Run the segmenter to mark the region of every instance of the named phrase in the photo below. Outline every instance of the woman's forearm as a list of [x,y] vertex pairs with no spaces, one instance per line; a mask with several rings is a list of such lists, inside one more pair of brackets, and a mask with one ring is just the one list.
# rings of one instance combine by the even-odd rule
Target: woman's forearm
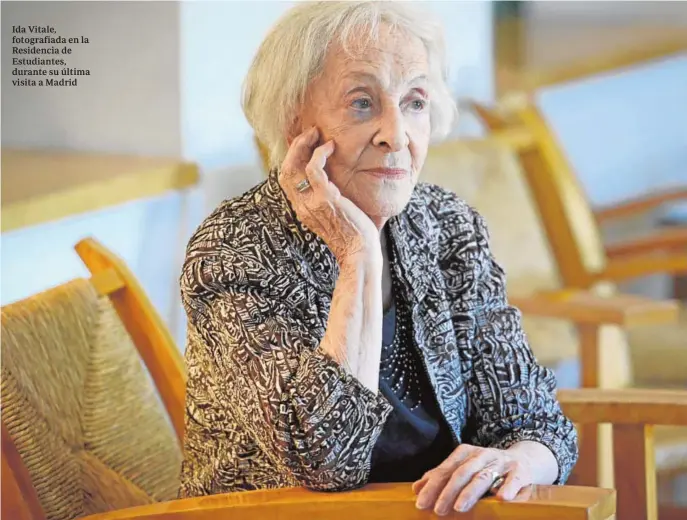
[[378,383],[382,338],[382,271],[383,261],[381,253],[365,253],[340,263],[340,272],[334,291],[326,332],[321,343],[323,350],[352,374],[364,385],[376,394],[378,390]]

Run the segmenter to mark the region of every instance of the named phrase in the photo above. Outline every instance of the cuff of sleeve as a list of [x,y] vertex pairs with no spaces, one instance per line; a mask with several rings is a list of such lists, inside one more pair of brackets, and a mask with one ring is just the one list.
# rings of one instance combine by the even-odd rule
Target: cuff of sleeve
[[[297,408],[298,420],[304,430],[315,428],[326,417],[335,417],[348,422],[338,431],[338,441],[343,445],[355,445],[353,460],[347,460],[347,466],[364,469],[365,481],[369,474],[372,453],[374,446],[393,407],[381,393],[374,393],[342,368],[336,361],[319,349],[303,353],[297,377],[291,390],[292,396],[298,404]],[[349,485],[356,487],[365,483],[356,480]]]
[[537,442],[547,447],[553,454],[558,464],[558,475],[553,485],[563,485],[567,480],[577,460],[578,455],[576,439],[564,439],[549,431],[533,430],[522,430],[515,432],[511,432],[489,447],[500,449],[507,449],[519,442],[526,441],[532,441]]
[[328,414],[342,398],[352,398],[362,405],[373,426],[384,421],[393,408],[388,401],[380,392],[375,393],[362,384],[359,380],[347,372],[333,359],[318,348],[304,353],[301,359],[300,370],[295,382],[295,388],[302,399],[305,410],[311,418],[316,411],[320,417]]

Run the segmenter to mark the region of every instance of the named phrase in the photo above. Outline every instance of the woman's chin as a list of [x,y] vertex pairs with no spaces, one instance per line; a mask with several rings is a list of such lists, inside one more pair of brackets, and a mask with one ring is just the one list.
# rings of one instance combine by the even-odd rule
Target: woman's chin
[[353,201],[357,206],[373,220],[384,219],[388,219],[394,217],[402,212],[409,202],[412,191],[406,193],[395,192],[391,196],[375,198],[368,198],[358,201]]

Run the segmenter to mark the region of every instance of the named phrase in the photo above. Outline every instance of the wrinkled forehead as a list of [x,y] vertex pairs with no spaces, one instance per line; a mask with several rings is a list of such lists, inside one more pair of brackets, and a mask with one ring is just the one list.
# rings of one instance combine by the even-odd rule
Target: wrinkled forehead
[[420,38],[398,27],[392,28],[386,25],[380,25],[374,35],[368,28],[363,28],[338,38],[333,41],[326,55],[323,70],[323,74],[337,81],[358,76],[376,76],[381,83],[390,87],[402,85],[420,77],[430,78],[430,70],[427,50]]

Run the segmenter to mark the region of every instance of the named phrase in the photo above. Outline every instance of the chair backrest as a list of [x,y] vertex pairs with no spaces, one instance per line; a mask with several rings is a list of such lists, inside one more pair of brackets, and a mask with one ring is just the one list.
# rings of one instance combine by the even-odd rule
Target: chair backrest
[[496,258],[505,265],[508,275],[508,289],[510,294],[525,296],[541,291],[561,289],[562,281],[531,191],[525,179],[513,148],[519,147],[516,142],[500,142],[492,139],[482,140],[460,140],[448,141],[432,146],[429,151],[422,171],[420,180],[436,184],[453,192],[479,211],[488,224],[491,248]]
[[2,308],[2,443],[3,483],[3,517],[14,518],[12,510],[31,520],[76,518],[84,515],[172,499],[177,496],[181,456],[180,437],[174,423],[178,410],[168,414],[172,400],[159,389],[158,381],[185,380],[182,374],[163,374],[180,361],[168,350],[162,363],[155,357],[158,353],[151,347],[160,336],[157,323],[131,301],[149,303],[137,285],[133,287],[115,268],[106,267],[111,261],[124,265],[97,242],[89,239],[80,243],[76,248],[91,270],[97,271],[91,279],[77,279]]
[[595,284],[594,275],[604,270],[607,264],[607,259],[600,229],[586,195],[555,137],[537,107],[530,102],[512,107],[512,113],[504,115],[482,105],[472,104],[474,110],[488,129],[495,131],[510,128],[525,127],[531,134],[533,139],[532,146],[518,150],[520,162],[530,188],[565,287],[590,288]]
[[175,430],[179,443],[183,443],[184,434],[186,374],[183,357],[168,329],[146,295],[143,289],[125,263],[111,251],[93,238],[85,238],[75,245],[75,250],[93,276],[92,281],[100,284],[99,291],[108,297],[146,366],[153,380]]
[[557,397],[565,413],[573,422],[586,425],[611,424],[613,433],[613,462],[615,487],[617,491],[617,518],[638,518],[657,520],[658,516],[656,461],[654,441],[654,425],[687,427],[687,391],[636,389],[610,390],[582,389],[581,390],[559,390]]

